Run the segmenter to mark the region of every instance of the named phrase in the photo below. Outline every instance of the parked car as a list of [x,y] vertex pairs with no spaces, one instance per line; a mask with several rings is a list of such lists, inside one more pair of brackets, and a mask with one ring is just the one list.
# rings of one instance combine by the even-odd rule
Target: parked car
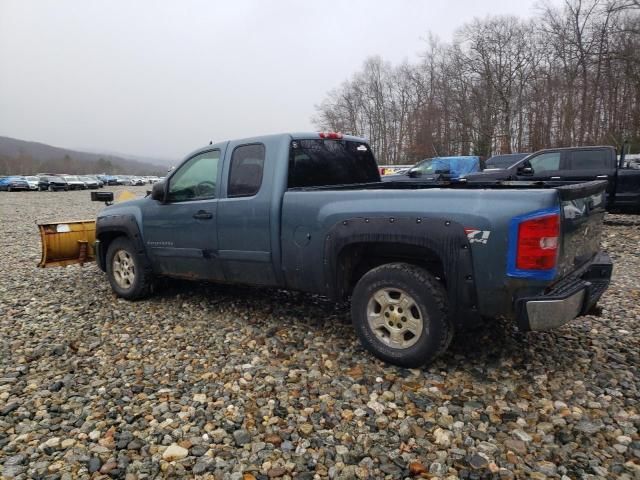
[[526,157],[530,155],[530,153],[513,153],[511,154],[503,154],[495,155],[491,157],[485,161],[485,166],[484,171],[488,170],[497,169],[506,169],[510,167],[519,161]]
[[[446,349],[455,330],[480,323],[480,316],[512,318],[524,331],[555,328],[591,310],[609,284],[612,261],[599,249],[604,213],[605,181],[561,185],[527,182],[506,186],[488,182],[482,185],[381,182],[375,159],[365,139],[331,133],[273,135],[218,143],[192,153],[162,182],[154,184],[150,196],[108,206],[99,213],[95,227],[95,257],[117,295],[130,300],[150,295],[155,277],[163,276],[292,289],[324,295],[336,301],[351,299],[351,318],[362,344],[382,360],[413,368],[430,361]],[[563,215],[569,208],[582,208],[580,216]],[[70,258],[78,259],[78,252],[70,252]],[[46,241],[57,240],[48,234]]]
[[85,189],[87,188],[86,184],[77,176],[71,175],[63,175],[62,177],[64,178],[67,183],[70,190],[74,190]]
[[480,158],[476,156],[453,156],[449,157],[437,157],[422,160],[406,171],[402,173],[382,176],[382,181],[389,182],[420,182],[455,181],[468,174],[480,171]]
[[378,165],[379,171],[381,176],[397,174],[401,174],[401,171],[405,171],[409,169],[413,165]]
[[115,175],[115,180],[116,178],[114,185],[128,185],[129,181],[127,176],[123,175]]
[[135,176],[133,176],[129,178],[129,185],[134,186],[141,186],[146,184],[145,180],[143,178]]
[[39,177],[38,188],[41,191],[69,191],[69,186],[65,179],[60,176],[50,175],[44,175]]
[[103,188],[105,184],[105,182],[96,175],[93,175],[89,177],[97,181],[98,185],[99,188]]
[[118,185],[118,179],[116,176],[112,175],[100,175],[99,178],[103,181],[105,185],[109,186]]
[[9,192],[14,191],[28,191],[30,188],[28,183],[23,176],[8,176],[0,179],[0,190]]
[[80,176],[77,178],[85,184],[85,188],[90,189],[95,189],[99,188],[99,184],[98,180],[92,177],[88,176]]
[[541,150],[530,155],[506,169],[467,175],[467,181],[472,182],[478,181],[483,183],[492,180],[523,180],[527,181],[580,182],[595,180],[608,180],[606,204],[608,210],[622,208],[640,210],[640,171],[628,167],[625,163],[624,159],[618,160],[615,149],[610,146],[592,146],[590,147],[572,147]]
[[24,178],[27,182],[29,186],[29,190],[36,191],[38,190],[38,177],[36,176],[25,176]]

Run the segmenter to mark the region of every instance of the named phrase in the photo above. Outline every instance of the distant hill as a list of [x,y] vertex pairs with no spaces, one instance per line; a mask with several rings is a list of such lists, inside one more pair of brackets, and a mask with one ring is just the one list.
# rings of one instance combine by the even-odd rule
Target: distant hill
[[166,160],[141,160],[117,155],[78,151],[56,147],[42,143],[27,141],[0,136],[0,175],[15,174],[24,175],[42,172],[78,174],[102,173],[113,174],[148,175],[165,175],[167,171]]

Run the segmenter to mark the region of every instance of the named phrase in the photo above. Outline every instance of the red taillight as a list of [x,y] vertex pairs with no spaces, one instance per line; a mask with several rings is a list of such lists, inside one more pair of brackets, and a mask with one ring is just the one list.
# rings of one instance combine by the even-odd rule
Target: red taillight
[[548,270],[553,269],[556,265],[559,242],[560,219],[558,214],[554,214],[523,221],[518,225],[518,237],[516,263],[516,268],[524,270]]
[[327,139],[342,139],[344,135],[340,132],[319,132],[319,134],[320,138]]

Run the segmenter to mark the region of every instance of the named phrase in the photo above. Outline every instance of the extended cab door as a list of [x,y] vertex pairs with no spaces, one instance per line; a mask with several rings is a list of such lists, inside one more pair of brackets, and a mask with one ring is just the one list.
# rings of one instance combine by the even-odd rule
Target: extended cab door
[[218,254],[218,237],[216,223],[218,206],[219,180],[222,163],[223,150],[218,148],[195,155],[182,164],[167,180],[168,184],[165,202],[152,200],[143,211],[143,231],[147,252],[153,264],[160,273],[170,276],[194,279],[222,280],[223,276]]
[[271,219],[272,191],[272,178],[267,178],[266,158],[270,155],[274,155],[272,145],[267,140],[263,142],[247,143],[233,142],[229,144],[223,174],[226,193],[220,200],[218,206],[218,224],[219,256],[227,282],[257,285],[277,285],[272,256],[271,231],[271,221],[278,222],[279,218]]

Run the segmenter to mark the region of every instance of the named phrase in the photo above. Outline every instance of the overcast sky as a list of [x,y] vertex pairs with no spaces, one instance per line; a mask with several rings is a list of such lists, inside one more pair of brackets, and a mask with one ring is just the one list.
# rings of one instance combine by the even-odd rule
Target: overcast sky
[[450,41],[454,30],[474,18],[500,14],[533,15],[535,0],[486,0],[286,1],[282,0],[170,1],[0,0],[0,136],[8,136],[71,148],[175,159],[213,140],[220,140],[275,132],[313,130],[314,105],[321,102],[326,92],[358,70],[367,56],[378,55],[394,63],[417,58],[430,31],[444,41]]

